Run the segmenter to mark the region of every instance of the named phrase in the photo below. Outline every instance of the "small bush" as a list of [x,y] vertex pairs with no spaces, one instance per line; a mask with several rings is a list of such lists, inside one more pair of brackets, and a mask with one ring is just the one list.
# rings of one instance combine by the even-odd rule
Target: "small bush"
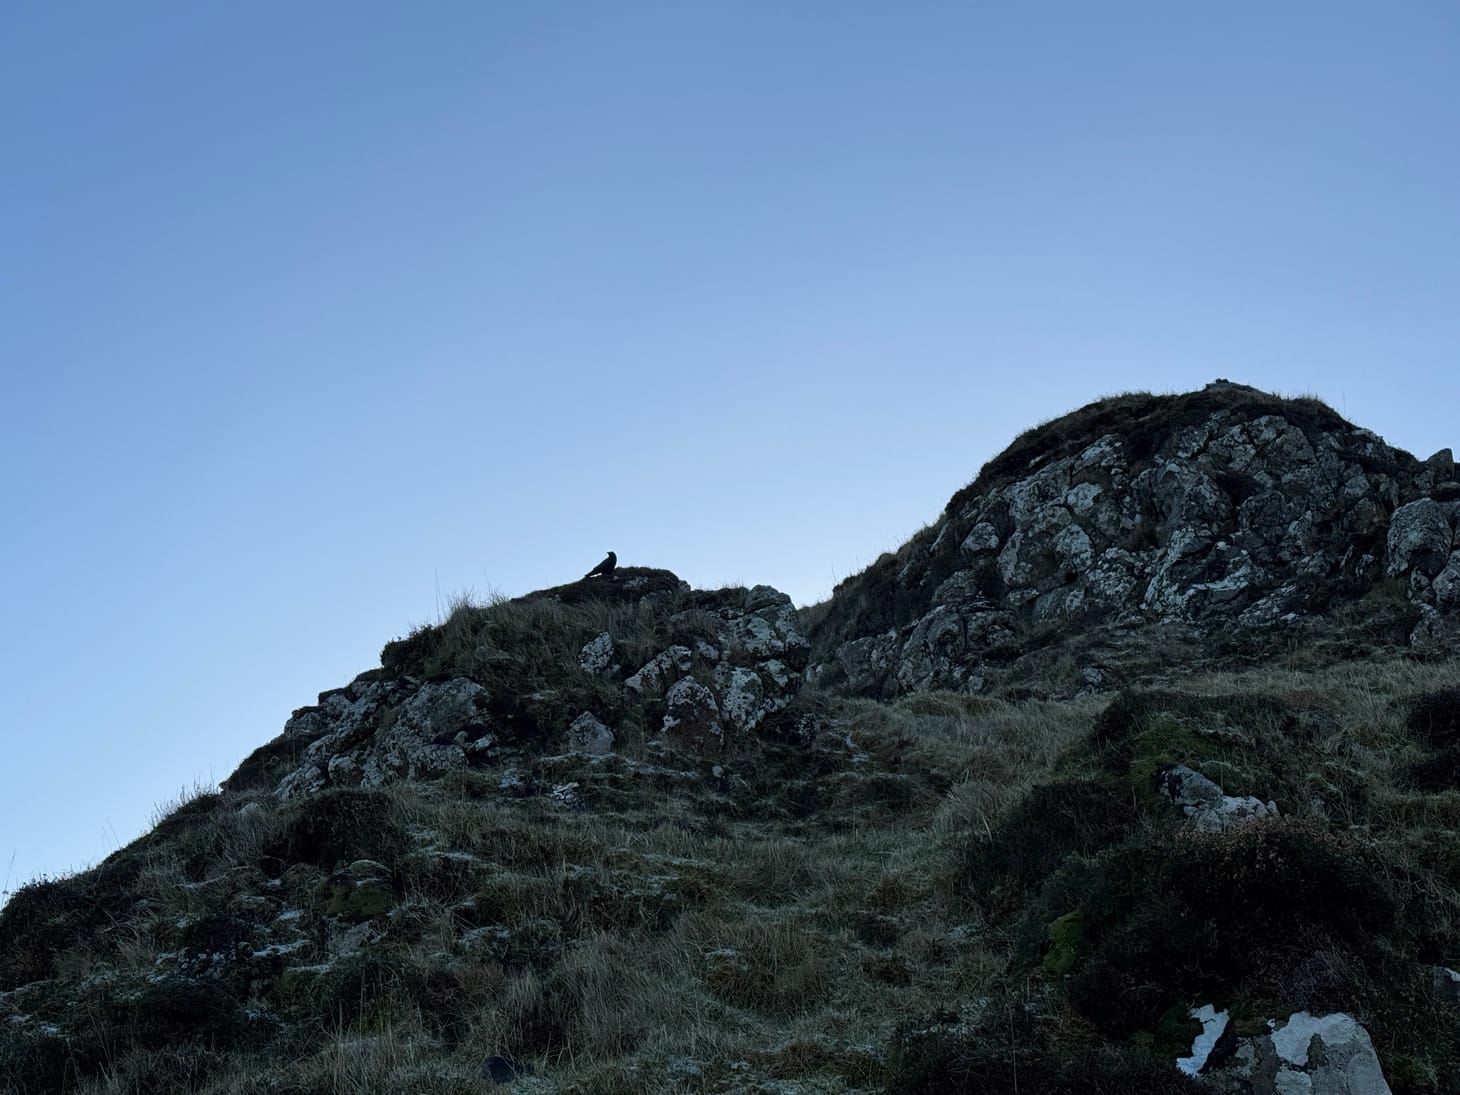
[[135,997],[117,1006],[113,1016],[116,1028],[114,1036],[119,1044],[155,1050],[186,1043],[222,1048],[252,1043],[265,1033],[264,1023],[252,1018],[224,985],[205,980],[172,978],[149,982]]
[[84,945],[99,926],[101,916],[85,875],[64,878],[35,880],[20,887],[0,912],[0,991],[54,976],[58,956],[66,950]]
[[1355,941],[1392,928],[1397,905],[1370,855],[1348,838],[1304,819],[1276,818],[1247,824],[1223,833],[1187,832],[1178,842],[1169,873],[1169,886],[1195,909],[1219,910],[1227,932],[1241,932],[1239,943],[1255,946],[1291,937],[1294,925],[1308,923],[1335,937]]
[[[1090,860],[1074,860],[1058,871],[1027,909],[1019,929],[1016,952],[1020,962],[1069,972],[1067,990],[1074,1009],[1109,1037],[1153,1030],[1166,1010],[1198,999],[1230,999],[1239,994],[1288,1000],[1302,980],[1299,967],[1319,953],[1337,955],[1328,973],[1311,979],[1309,1001],[1353,1007],[1360,994],[1365,970],[1382,958],[1381,942],[1395,930],[1396,901],[1378,863],[1355,843],[1312,822],[1278,818],[1219,833],[1184,832],[1174,841],[1135,840]],[[1076,914],[1079,932],[1066,930]]]
[[1415,790],[1432,793],[1460,789],[1460,744],[1440,749],[1410,766],[1404,773],[1404,781]]
[[790,1015],[801,1011],[823,998],[830,981],[830,965],[819,953],[808,935],[792,924],[751,924],[740,927],[730,935],[733,945],[712,950],[705,956],[704,977],[706,983],[718,997],[736,1006],[775,1015]]
[[359,859],[371,859],[389,864],[406,851],[408,843],[396,799],[385,791],[349,788],[326,790],[299,803],[282,836],[264,849],[264,857],[280,871],[283,865],[307,863],[329,870]]
[[1419,741],[1430,748],[1443,749],[1460,746],[1460,687],[1433,691],[1422,694],[1411,701],[1406,721],[1409,730]]
[[0,1093],[7,1095],[62,1095],[75,1090],[80,1075],[91,1070],[96,1063],[81,1057],[68,1040],[56,1034],[0,1028]]
[[1071,855],[1088,855],[1120,841],[1136,823],[1136,813],[1129,800],[1113,790],[1094,783],[1070,782],[1037,786],[988,839],[972,844],[964,859],[964,879],[970,893],[984,905],[996,905],[1037,885]]

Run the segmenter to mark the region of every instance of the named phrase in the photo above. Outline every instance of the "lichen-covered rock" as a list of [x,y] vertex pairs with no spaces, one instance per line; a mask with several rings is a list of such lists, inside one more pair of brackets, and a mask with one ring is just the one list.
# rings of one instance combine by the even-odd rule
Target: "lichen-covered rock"
[[612,752],[615,738],[613,731],[604,723],[589,712],[585,711],[577,717],[567,730],[565,737],[566,748],[570,751],[594,756],[605,755]]
[[1435,607],[1441,612],[1452,613],[1460,608],[1460,550],[1455,550],[1450,556],[1445,565],[1434,577],[1431,584]]
[[1233,1057],[1219,1069],[1205,1070],[1200,1075],[1218,1091],[1248,1091],[1255,1095],[1391,1095],[1368,1031],[1351,1015],[1338,1013],[1316,1016],[1301,1010],[1282,1022],[1270,1021],[1268,1034],[1240,1039]]
[[670,687],[665,697],[666,709],[663,718],[663,732],[679,745],[692,751],[704,754],[718,753],[723,746],[724,730],[721,720],[719,704],[710,689],[692,678],[683,678]]
[[[335,705],[335,723],[305,749],[297,767],[280,781],[274,793],[281,801],[316,792],[330,786],[377,786],[408,779],[429,779],[468,764],[468,748],[480,753],[482,741],[489,737],[486,712],[491,695],[479,684],[464,677],[412,686],[405,680],[372,682],[361,690],[357,699],[342,708]],[[323,707],[309,716],[316,721],[324,717]]]
[[614,656],[614,646],[611,635],[607,632],[602,632],[583,646],[579,655],[579,664],[584,671],[593,674],[600,674],[609,670],[612,665]]
[[688,672],[693,665],[694,654],[687,646],[673,645],[658,654],[624,682],[626,687],[636,692],[661,693],[681,674]]
[[[450,626],[416,629],[408,639],[389,644],[383,658],[395,667],[364,673],[347,687],[322,694],[317,705],[296,711],[280,737],[256,751],[224,785],[229,790],[268,790],[285,802],[336,788],[371,787],[407,780],[433,780],[464,768],[517,768],[523,760],[563,751],[594,756],[610,754],[619,742],[601,712],[619,726],[669,728],[663,739],[700,752],[719,752],[726,733],[752,734],[767,717],[787,707],[803,686],[809,646],[789,597],[768,586],[692,591],[667,571],[645,570],[615,583],[574,584],[497,606],[461,609]],[[632,631],[624,645],[602,626],[604,605],[631,607]],[[664,645],[624,680],[617,662],[630,649],[642,660],[646,634]],[[433,670],[443,664],[463,667],[451,674]],[[629,578],[643,579],[638,593],[629,588]]]
[[1444,568],[1451,553],[1453,531],[1449,517],[1441,505],[1431,498],[1422,498],[1396,509],[1392,515],[1387,540],[1386,574],[1394,576],[1417,572],[1432,578]]

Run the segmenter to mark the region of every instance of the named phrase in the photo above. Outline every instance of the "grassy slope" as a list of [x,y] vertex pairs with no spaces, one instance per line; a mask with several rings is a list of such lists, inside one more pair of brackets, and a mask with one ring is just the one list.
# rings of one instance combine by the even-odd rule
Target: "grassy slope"
[[[1127,650],[1125,697],[1070,695],[1071,666],[1050,650],[1031,660],[1018,690],[983,698],[929,693],[888,705],[808,693],[763,738],[725,757],[719,782],[704,763],[632,742],[619,759],[543,758],[532,775],[544,783],[579,782],[586,810],[498,794],[495,773],[461,773],[438,784],[276,806],[249,791],[202,795],[173,809],[153,833],[88,874],[27,887],[0,916],[3,985],[5,1010],[55,1018],[66,1039],[0,1034],[0,1085],[27,1092],[478,1092],[486,1056],[506,1053],[533,1066],[524,1090],[619,1092],[1012,1090],[1011,1061],[1047,1090],[1105,1075],[1112,1090],[1180,1090],[1164,1061],[1185,1032],[1171,1008],[1212,998],[1251,1020],[1306,999],[1358,1010],[1370,1027],[1397,1092],[1446,1091],[1441,1064],[1460,1044],[1455,1020],[1427,998],[1407,959],[1457,962],[1460,794],[1448,788],[1442,741],[1426,746],[1407,720],[1413,697],[1460,685],[1460,665],[1418,663],[1380,647],[1336,663],[1314,643],[1218,663],[1155,636]],[[1273,797],[1292,821],[1256,850],[1224,837],[1193,845],[1149,783],[1161,763],[1194,763],[1236,792]],[[1285,884],[1253,866],[1276,856],[1320,898],[1375,908],[1357,937],[1344,922],[1302,921],[1288,946],[1253,922],[1207,923],[1202,910],[1233,904],[1172,864],[1205,855],[1222,878],[1252,874],[1239,906],[1262,909]],[[230,947],[248,949],[286,914],[300,949],[221,983],[177,974]],[[1204,953],[1199,975],[1168,959],[1215,926],[1244,945],[1238,953]],[[334,868],[364,857],[389,866],[377,890],[350,888]],[[357,920],[373,938],[358,954],[329,958],[327,934]],[[1116,986],[1133,1005],[1110,1010],[1100,993]],[[280,852],[292,865],[271,882]]]

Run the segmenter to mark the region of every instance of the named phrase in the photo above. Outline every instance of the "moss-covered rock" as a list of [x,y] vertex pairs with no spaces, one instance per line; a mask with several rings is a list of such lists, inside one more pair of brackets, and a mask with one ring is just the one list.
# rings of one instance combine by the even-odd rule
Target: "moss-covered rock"
[[1058,975],[1069,973],[1078,961],[1085,941],[1082,913],[1077,909],[1061,916],[1050,922],[1046,931],[1048,947],[1040,964],[1047,973]]

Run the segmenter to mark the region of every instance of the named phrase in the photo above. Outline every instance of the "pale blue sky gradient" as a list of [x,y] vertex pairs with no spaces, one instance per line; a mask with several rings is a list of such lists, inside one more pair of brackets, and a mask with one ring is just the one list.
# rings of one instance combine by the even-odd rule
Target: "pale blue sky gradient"
[[375,664],[382,643],[437,614],[437,590],[520,593],[575,578],[613,547],[624,564],[668,567],[697,585],[770,582],[807,604],[922,526],[1018,431],[1105,393],[1196,388],[1219,375],[1288,394],[1313,393],[1418,456],[1460,441],[1460,7],[1449,3],[448,3],[187,3],[8,4],[0,12],[0,450],[4,479],[0,869],[20,880],[90,864],[144,829],[155,804],[193,783],[221,780],[299,706]]

